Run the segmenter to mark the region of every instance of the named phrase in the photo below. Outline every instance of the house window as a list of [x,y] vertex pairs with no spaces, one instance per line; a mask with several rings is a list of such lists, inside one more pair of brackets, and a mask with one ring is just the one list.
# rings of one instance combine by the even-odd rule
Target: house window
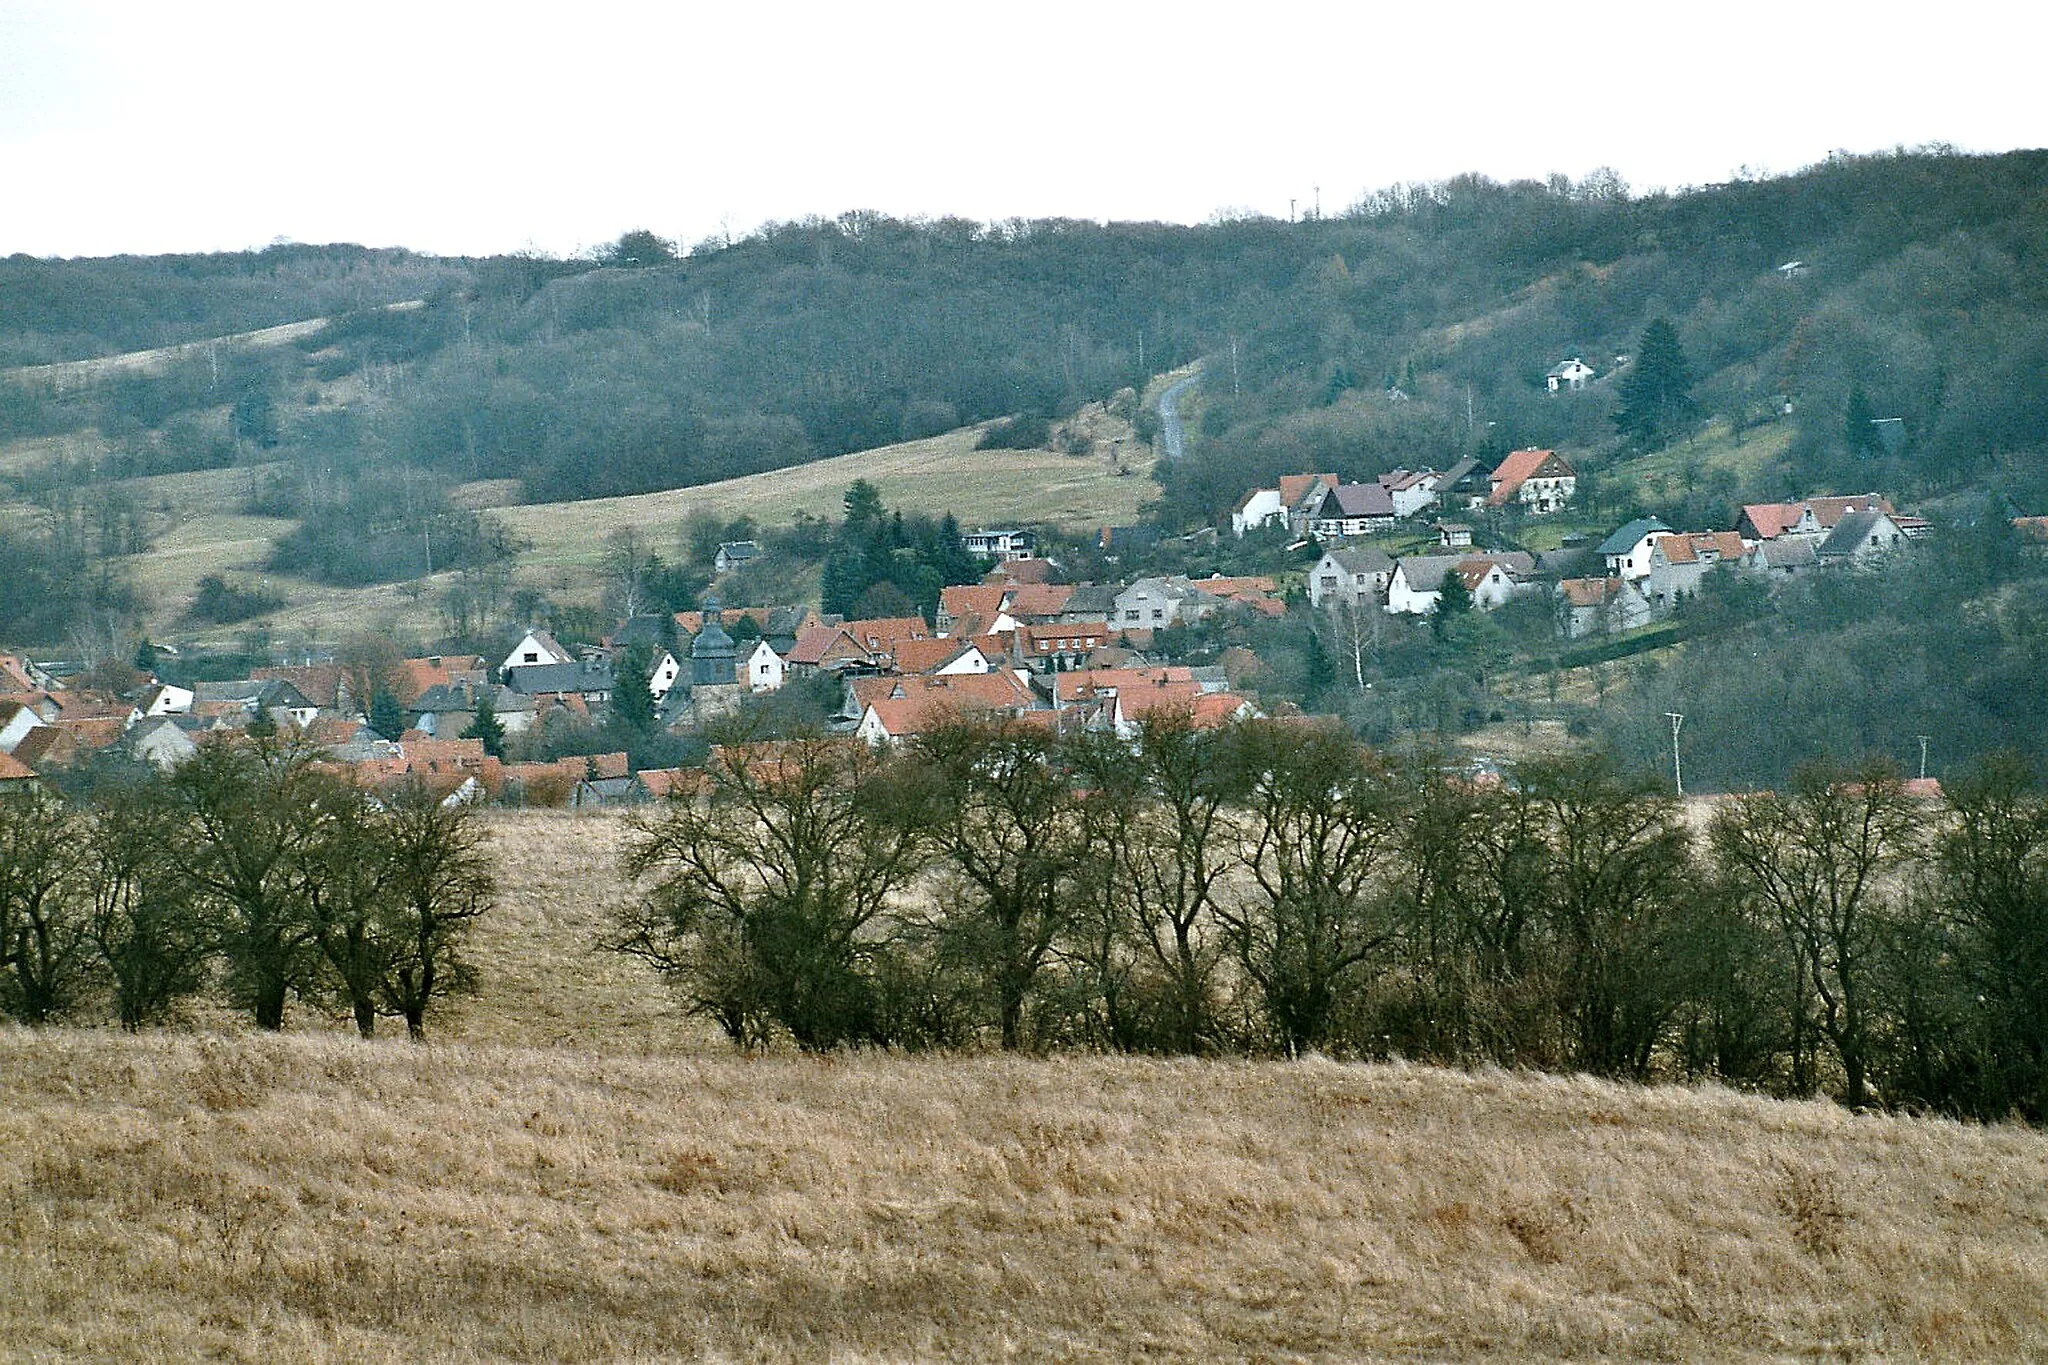
[[1124,617],[1125,621],[1136,621],[1140,619],[1140,612],[1135,609],[1125,610]]
[[538,655],[534,652],[527,652],[522,655],[522,662],[529,663],[534,663],[538,662]]
[[1155,608],[1151,610],[1151,619],[1157,621],[1163,619],[1164,615],[1163,609]]
[[1328,592],[1335,591],[1337,587],[1337,580],[1335,576],[1325,576],[1320,579],[1320,585],[1323,591]]

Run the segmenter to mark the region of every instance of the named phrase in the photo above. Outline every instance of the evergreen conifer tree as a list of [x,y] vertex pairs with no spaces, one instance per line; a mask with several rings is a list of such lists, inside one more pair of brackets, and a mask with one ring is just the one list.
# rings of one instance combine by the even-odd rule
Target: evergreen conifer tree
[[1698,405],[1691,392],[1694,377],[1674,327],[1668,319],[1658,317],[1645,328],[1633,363],[1618,385],[1623,406],[1613,417],[1619,431],[1644,449],[1655,449],[1667,444],[1697,417]]
[[496,716],[494,706],[488,694],[478,696],[476,708],[471,724],[463,731],[462,738],[482,740],[486,754],[502,759],[505,733],[502,723]]

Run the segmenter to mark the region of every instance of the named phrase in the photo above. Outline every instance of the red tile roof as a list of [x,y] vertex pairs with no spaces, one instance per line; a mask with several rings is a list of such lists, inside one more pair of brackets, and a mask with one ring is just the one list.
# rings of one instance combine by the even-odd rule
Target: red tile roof
[[1492,473],[1491,479],[1495,486],[1488,500],[1490,505],[1498,506],[1509,500],[1526,480],[1537,475],[1547,461],[1556,459],[1568,474],[1571,468],[1552,449],[1532,449],[1511,451]]
[[1277,484],[1282,505],[1290,509],[1299,505],[1308,495],[1318,481],[1333,489],[1341,482],[1334,473],[1288,475],[1281,476]]

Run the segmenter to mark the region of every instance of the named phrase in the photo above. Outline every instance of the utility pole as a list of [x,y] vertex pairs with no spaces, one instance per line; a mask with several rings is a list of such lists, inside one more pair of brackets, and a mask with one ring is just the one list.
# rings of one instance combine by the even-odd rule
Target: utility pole
[[1678,797],[1684,797],[1679,743],[1680,731],[1684,717],[1682,712],[1663,713],[1671,723],[1672,747],[1675,792]]
[[1238,396],[1240,389],[1239,384],[1238,349],[1237,340],[1233,335],[1230,339],[1230,351],[1232,371],[1233,396]]
[[1930,736],[1922,734],[1917,736],[1920,748],[1919,777],[1923,781],[1927,776],[1927,759]]

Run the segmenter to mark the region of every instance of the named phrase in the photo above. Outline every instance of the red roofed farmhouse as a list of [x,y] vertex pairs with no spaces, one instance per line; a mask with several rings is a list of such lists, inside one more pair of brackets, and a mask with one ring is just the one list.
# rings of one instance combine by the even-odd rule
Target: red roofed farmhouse
[[1518,505],[1530,513],[1539,515],[1558,511],[1570,503],[1576,491],[1576,473],[1554,450],[1525,449],[1511,452],[1492,473],[1488,506]]

